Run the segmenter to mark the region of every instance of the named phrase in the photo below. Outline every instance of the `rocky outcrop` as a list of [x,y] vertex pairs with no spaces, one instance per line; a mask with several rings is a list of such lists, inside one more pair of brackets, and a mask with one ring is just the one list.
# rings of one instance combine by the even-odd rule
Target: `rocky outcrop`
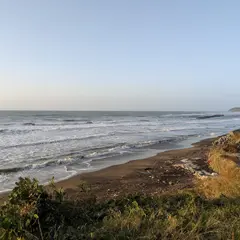
[[197,117],[197,119],[204,119],[213,118],[224,117],[224,115],[222,114],[216,114],[214,115],[209,115]]
[[240,151],[240,129],[233,131],[228,134],[217,139],[213,144],[216,147],[221,147],[224,151],[236,153]]
[[[209,170],[210,171],[206,171],[206,170],[201,168],[194,160],[197,160],[195,159],[183,159],[182,158],[181,163],[172,165],[175,167],[180,167],[190,172],[196,177],[200,179],[204,179],[202,178],[217,176],[217,173],[214,172]],[[201,161],[201,159],[197,159],[199,158],[196,159]]]

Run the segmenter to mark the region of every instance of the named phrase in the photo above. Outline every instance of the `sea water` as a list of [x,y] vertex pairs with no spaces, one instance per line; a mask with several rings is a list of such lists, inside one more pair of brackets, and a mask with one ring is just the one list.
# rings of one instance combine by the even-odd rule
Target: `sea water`
[[224,134],[232,130],[239,128],[240,118],[240,114],[234,113],[222,113],[224,116],[213,118],[199,119],[199,117],[212,115],[220,113],[201,112],[82,112],[56,112],[0,111],[0,192],[12,189],[18,178],[22,176],[36,177],[40,182],[45,183],[54,176],[56,180],[67,178],[82,172],[96,170],[100,168],[134,159],[146,157],[152,155],[161,150],[168,149],[173,149],[184,145],[183,143],[197,141],[200,139],[212,137]]

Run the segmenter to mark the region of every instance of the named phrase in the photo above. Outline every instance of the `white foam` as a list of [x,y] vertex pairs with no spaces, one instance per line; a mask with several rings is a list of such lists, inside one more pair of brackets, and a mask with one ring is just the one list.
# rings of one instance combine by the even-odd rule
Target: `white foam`
[[[18,134],[2,134],[0,140],[0,168],[7,168],[29,166],[26,170],[20,173],[13,173],[6,175],[0,175],[0,191],[13,187],[19,176],[34,176],[44,183],[50,176],[55,175],[56,179],[68,178],[77,172],[86,171],[94,169],[92,161],[93,159],[96,169],[98,161],[103,163],[108,158],[115,158],[111,164],[118,163],[129,154],[135,157],[141,147],[147,149],[149,145],[156,143],[165,139],[179,139],[180,142],[182,136],[196,135],[196,141],[212,136],[216,136],[221,135],[237,128],[240,119],[237,115],[231,116],[226,114],[227,118],[206,120],[199,120],[195,119],[196,115],[206,114],[204,113],[163,113],[150,115],[152,113],[136,114],[115,114],[113,113],[108,116],[99,115],[93,117],[89,116],[77,116],[76,119],[87,119],[94,124],[86,124],[83,122],[63,123],[63,119],[74,119],[74,113],[70,116],[66,113],[58,113],[58,114],[46,112],[44,116],[33,117],[26,114],[18,119],[11,120],[4,118],[0,115],[0,129],[5,129],[18,131]],[[21,124],[28,122],[36,123],[36,126],[24,126]],[[21,145],[23,146],[9,149],[2,149],[13,145]],[[70,157],[60,157],[69,154],[74,156]],[[10,125],[4,125],[7,121]],[[69,168],[74,172],[68,172]],[[25,147],[26,142],[30,144]],[[43,143],[38,145],[32,143]],[[43,159],[49,159],[47,162]],[[53,165],[48,163],[52,161]]]

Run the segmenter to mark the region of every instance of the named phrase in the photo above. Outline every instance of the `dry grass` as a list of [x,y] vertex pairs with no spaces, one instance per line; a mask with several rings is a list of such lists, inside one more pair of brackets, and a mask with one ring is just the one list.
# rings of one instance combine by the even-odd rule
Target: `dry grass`
[[239,197],[240,195],[240,188],[239,179],[226,177],[221,175],[220,175],[216,177],[210,177],[197,182],[197,188],[199,192],[205,196],[210,199],[217,198],[224,196],[231,198]]
[[232,177],[232,173],[236,171],[234,170],[239,167],[238,166],[235,161],[238,159],[231,154],[232,155],[230,155],[220,148],[214,148],[210,150],[210,151],[208,159],[209,159],[209,166],[216,172],[221,175]]
[[235,140],[235,143],[239,143],[240,141],[240,131],[238,130],[239,131],[234,131],[229,134],[231,136],[234,142]]
[[[215,177],[211,177],[201,180],[197,182],[197,190],[202,194],[208,198],[218,198],[223,195],[224,196],[232,198],[239,197],[240,195],[240,169],[237,163],[237,156],[235,153],[238,148],[240,137],[240,133],[234,134],[234,132],[229,134],[231,142],[231,144],[227,146],[213,146],[209,153],[208,160],[209,165],[213,170],[219,174],[219,175]],[[224,150],[228,148],[228,151]]]

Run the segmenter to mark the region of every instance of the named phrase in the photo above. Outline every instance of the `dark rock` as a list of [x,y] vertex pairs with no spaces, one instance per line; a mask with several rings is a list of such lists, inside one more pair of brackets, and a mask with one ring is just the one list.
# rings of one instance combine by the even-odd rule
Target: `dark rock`
[[147,171],[152,170],[152,168],[146,168],[143,170]]
[[35,126],[35,123],[30,123],[32,122],[28,123],[25,123],[22,125],[27,126]]
[[224,117],[224,115],[222,114],[216,114],[214,115],[209,115],[197,117],[196,119],[206,119],[213,118]]

